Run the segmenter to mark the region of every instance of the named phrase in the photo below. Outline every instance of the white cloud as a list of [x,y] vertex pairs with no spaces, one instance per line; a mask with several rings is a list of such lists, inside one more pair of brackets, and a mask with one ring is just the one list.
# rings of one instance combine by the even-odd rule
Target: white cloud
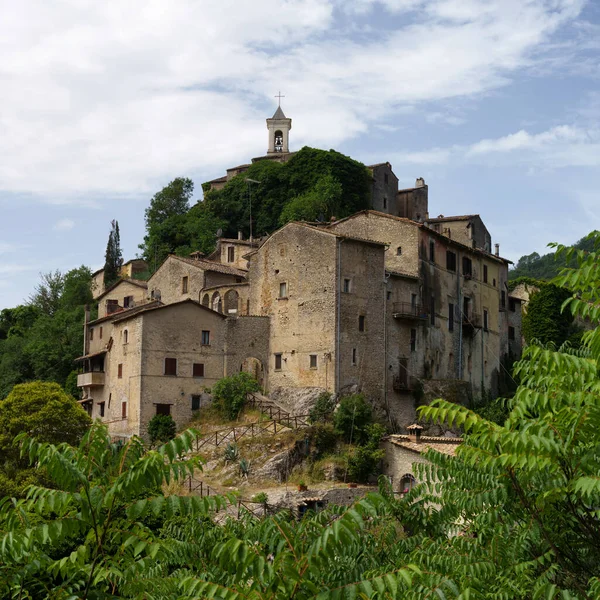
[[55,223],[53,227],[54,231],[68,231],[74,228],[75,226],[75,221],[71,220],[73,219],[62,219]]
[[224,165],[265,152],[265,112],[275,109],[273,94],[281,88],[287,96],[283,108],[294,120],[292,144],[333,147],[394,115],[401,108],[425,102],[479,95],[506,83],[517,70],[532,63],[532,54],[562,25],[578,15],[582,0],[387,0],[377,3],[391,18],[374,36],[349,36],[345,30],[365,22],[377,4],[369,0],[351,0],[344,4],[350,24],[335,19],[340,0],[257,0],[253,3],[231,0],[218,2],[183,0],[179,2],[41,0],[5,5],[0,23],[0,84],[3,94],[0,118],[0,191],[34,193],[50,202],[88,202],[91,195],[147,193],[172,176],[200,171],[217,177]]

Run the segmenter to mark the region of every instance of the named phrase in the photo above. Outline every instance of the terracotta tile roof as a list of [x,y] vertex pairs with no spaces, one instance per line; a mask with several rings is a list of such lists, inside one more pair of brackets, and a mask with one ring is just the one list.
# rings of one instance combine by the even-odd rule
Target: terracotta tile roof
[[431,449],[447,455],[454,456],[457,448],[464,441],[460,438],[434,437],[425,436],[421,436],[418,442],[412,441],[412,436],[404,435],[390,435],[388,439],[393,444],[399,447],[421,454]]
[[414,279],[418,280],[419,278],[418,274],[413,274],[405,272],[399,271],[394,270],[386,268],[386,273],[391,274],[389,275],[400,277]]
[[224,274],[228,274],[240,277],[246,277],[247,271],[224,265],[221,263],[211,261],[204,259],[191,259],[174,255],[169,255],[169,258],[173,258],[181,261],[206,271],[210,271],[219,272]]
[[302,222],[294,222],[294,224],[303,226],[304,227],[330,235],[333,235],[338,238],[370,244],[380,246],[384,246],[389,245],[383,242],[378,241],[345,234],[337,233],[328,229],[327,227],[321,227],[312,225]]
[[74,362],[78,362],[87,359],[106,354],[108,351],[106,348],[99,351],[85,355],[78,357],[74,360]]
[[219,242],[231,243],[235,243],[243,245],[258,246],[258,242],[256,241],[243,240],[232,238],[219,238]]
[[225,182],[227,181],[227,177],[226,175],[221,177],[205,182],[209,184],[212,183],[216,183]]
[[127,314],[119,313],[118,312],[119,318],[114,320],[115,323],[120,322],[139,315],[140,313],[144,313],[161,309],[173,308],[183,304],[193,304],[193,305],[209,312],[223,318],[228,318],[221,313],[212,310],[211,308],[207,307],[196,301],[191,299],[186,299],[181,301],[168,304],[157,303],[159,305],[151,305],[149,304],[141,308],[138,312],[128,311]]
[[158,301],[153,301],[140,304],[131,308],[118,310],[110,314],[105,315],[105,316],[89,322],[88,325],[96,324],[102,322],[126,316],[132,316],[144,310],[155,307],[162,304]]

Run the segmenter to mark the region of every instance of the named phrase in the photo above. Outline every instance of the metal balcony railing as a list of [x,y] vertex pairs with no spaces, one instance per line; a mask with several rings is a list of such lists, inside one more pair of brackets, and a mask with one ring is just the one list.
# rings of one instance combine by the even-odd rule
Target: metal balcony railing
[[428,312],[422,305],[414,304],[407,302],[394,302],[392,306],[392,310],[394,318],[401,318],[415,320],[426,320],[428,317]]
[[471,312],[470,313],[462,315],[462,323],[463,327],[467,330],[482,329],[482,324],[481,315],[477,313]]

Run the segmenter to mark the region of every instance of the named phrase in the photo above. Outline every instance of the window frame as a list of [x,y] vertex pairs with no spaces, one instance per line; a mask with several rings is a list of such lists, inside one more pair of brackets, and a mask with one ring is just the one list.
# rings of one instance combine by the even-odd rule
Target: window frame
[[457,257],[456,253],[450,250],[446,250],[446,269],[451,272],[456,272],[457,268]]
[[274,353],[274,371],[280,371],[282,370],[283,360],[283,354],[281,353]]
[[[200,410],[201,404],[201,395],[199,394],[192,394],[191,397],[191,410],[194,411]],[[196,400],[197,398],[197,405],[195,408]]]
[[117,369],[117,377],[118,379],[122,379],[123,377],[123,363],[119,363]]
[[202,330],[201,335],[201,345],[204,346],[209,346],[211,345],[210,334],[210,330]]
[[343,293],[351,293],[352,288],[351,285],[351,279],[349,278],[344,278],[343,281],[343,285],[342,289]]
[[357,366],[358,362],[357,357],[357,348],[352,348],[352,352],[351,363],[352,366]]
[[[279,292],[278,299],[288,299],[289,295],[288,285],[287,281],[285,281],[279,283]],[[283,296],[282,294],[282,289],[284,292]]]
[[410,351],[412,352],[416,352],[417,332],[416,328],[411,328],[410,333]]
[[[164,357],[163,368],[163,375],[169,377],[177,377],[178,373],[178,359],[174,357]],[[174,366],[174,372],[168,372],[172,369],[166,365]]]
[[122,408],[121,417],[123,419],[127,419],[128,410],[127,409],[127,401],[123,401],[121,404],[122,404]]
[[235,262],[235,246],[231,245],[227,247],[227,263],[231,263]]
[[358,331],[361,332],[365,332],[366,330],[366,316],[364,315],[359,315],[358,318]]
[[488,283],[488,266],[484,264],[483,267],[483,283]]
[[454,331],[454,325],[455,321],[454,316],[454,306],[456,306],[452,303],[448,303],[448,330],[450,331]]
[[316,354],[310,354],[309,357],[309,369],[315,370],[318,369],[318,355]]
[[[192,377],[195,378],[204,378],[205,376],[205,363],[195,363],[195,361],[192,365]],[[201,375],[196,373],[197,368],[198,366],[198,371],[201,371]]]
[[487,309],[483,309],[483,330],[487,332],[488,330],[489,332],[489,313]]
[[99,410],[99,414],[100,418],[104,418],[105,416],[105,411],[106,405],[105,401],[103,401],[98,403]]
[[431,239],[429,241],[429,262],[433,264],[435,264],[435,241]]
[[182,277],[182,294],[188,294],[189,292],[189,275],[188,277],[187,275]]

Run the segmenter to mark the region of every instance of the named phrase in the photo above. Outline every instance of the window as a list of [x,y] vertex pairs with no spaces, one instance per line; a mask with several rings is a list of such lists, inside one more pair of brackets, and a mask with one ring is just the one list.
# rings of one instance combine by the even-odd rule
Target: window
[[511,312],[515,312],[516,310],[516,302],[514,298],[510,298],[509,296],[509,309]]
[[386,294],[386,299],[389,300],[390,300],[392,296],[392,292],[391,291],[387,291]]
[[134,306],[134,297],[132,296],[125,296],[123,302],[123,307],[126,308],[130,308]]
[[100,404],[99,402],[99,413],[100,417],[104,417],[105,415],[105,402],[101,402]]
[[108,299],[106,302],[106,313],[108,314],[112,314],[118,310],[119,309],[118,300],[114,299]]
[[233,246],[229,246],[227,249],[227,262],[231,263],[234,262],[235,258],[235,250]]
[[91,342],[94,338],[94,328],[90,328],[89,333],[89,338]]
[[493,278],[493,286],[496,287],[496,280],[497,279]]
[[402,254],[402,247],[400,246],[398,246],[396,252],[397,256],[403,255]]
[[463,300],[463,321],[468,321],[470,314],[470,298],[468,297],[464,297]]
[[483,267],[483,281],[484,283],[488,283],[488,267],[489,266],[485,265]]
[[448,330],[453,332],[454,328],[454,304],[449,302],[448,307]]
[[201,396],[199,395],[192,395],[191,398],[191,411],[195,411],[200,409],[201,400]]
[[279,285],[279,298],[282,299],[287,298],[287,283],[282,281]]
[[455,253],[451,251],[447,251],[446,254],[446,266],[447,270],[454,272],[456,271],[456,255]]
[[171,405],[169,404],[156,404],[156,414],[159,415],[164,415],[169,416],[171,413]]
[[354,367],[357,363],[357,350],[358,349],[354,348],[352,350],[352,363],[351,363]]
[[387,209],[387,197],[384,196],[383,201],[383,208],[386,209]]
[[417,330],[415,329],[411,329],[410,334],[410,348],[411,352],[417,351],[416,350],[416,344]]
[[467,278],[471,278],[472,274],[472,263],[471,259],[467,257],[463,257],[462,262],[462,267],[463,275]]
[[387,184],[388,184],[389,178],[388,179],[388,174],[386,173],[384,173],[384,183]]
[[99,339],[102,339],[103,337],[103,329],[102,325],[99,329]]
[[204,346],[209,346],[210,344],[210,331],[206,330],[203,330],[201,336],[201,344]]
[[359,332],[364,332],[365,330],[365,317],[364,315],[360,315],[359,317],[358,324]]
[[122,364],[118,364],[118,378],[122,378],[123,370],[123,366]]
[[123,332],[123,344],[128,344],[128,331],[126,328]]
[[489,311],[485,310],[483,312],[483,325],[484,331],[488,331],[488,312]]
[[183,294],[187,294],[188,292],[188,276],[184,276],[182,279],[182,292]]
[[343,292],[346,293],[350,293],[351,289],[351,280],[347,278],[345,278],[343,282]]
[[434,296],[431,296],[430,303],[430,323],[431,325],[435,325],[435,300]]
[[512,341],[516,340],[515,339],[515,328],[511,326],[509,326],[508,329],[508,339]]
[[164,376],[177,376],[177,359],[175,358],[166,357],[164,361]]
[[315,354],[311,354],[310,357],[310,368],[313,369],[317,369],[317,355]]
[[400,490],[399,490],[401,494],[405,494],[409,492],[416,484],[414,476],[410,474],[406,474],[401,478],[400,485]]
[[276,353],[275,356],[275,370],[278,371],[282,369],[282,354],[280,353]]
[[504,290],[502,290],[501,293],[501,309],[505,309],[506,307],[506,294]]
[[127,417],[127,402],[122,402],[122,419],[126,419]]
[[429,242],[429,261],[433,263],[435,263],[435,243],[432,239]]
[[417,306],[417,294],[413,294],[415,293],[411,294],[411,314],[416,314]]
[[204,377],[205,373],[204,372],[204,364],[202,363],[193,363],[193,377],[200,378]]

